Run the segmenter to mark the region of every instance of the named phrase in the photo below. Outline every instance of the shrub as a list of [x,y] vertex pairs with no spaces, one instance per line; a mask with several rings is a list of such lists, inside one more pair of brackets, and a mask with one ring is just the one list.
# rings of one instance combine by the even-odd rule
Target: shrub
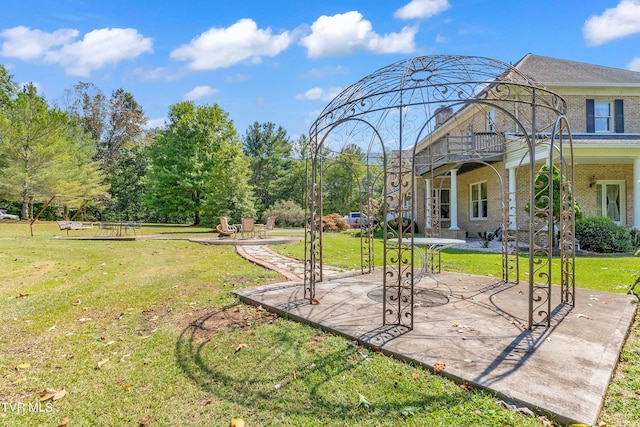
[[494,239],[495,235],[493,232],[489,232],[483,231],[485,232],[478,232],[478,236],[479,236],[482,242],[482,244],[484,248],[488,248],[491,241]]
[[275,203],[264,211],[262,215],[262,219],[266,223],[267,218],[274,216],[276,217],[276,224],[283,227],[299,227],[304,226],[305,216],[304,209],[299,205],[293,201],[288,201],[280,200]]
[[341,215],[336,213],[334,213],[323,216],[322,221],[323,230],[330,232],[339,232],[344,231],[350,228],[349,224],[347,222]]
[[618,225],[608,217],[595,216],[589,217],[576,221],[575,230],[575,237],[579,240],[581,249],[593,252],[604,253],[627,252],[632,250],[632,246],[630,233],[624,228]]
[[631,231],[630,229],[631,243],[634,250],[640,250],[640,229],[632,229]]

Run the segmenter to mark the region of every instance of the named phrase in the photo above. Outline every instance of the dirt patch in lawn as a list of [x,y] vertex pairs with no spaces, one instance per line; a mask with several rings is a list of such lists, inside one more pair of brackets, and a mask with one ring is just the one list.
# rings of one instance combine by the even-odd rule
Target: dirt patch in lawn
[[255,307],[242,304],[235,305],[212,311],[210,310],[189,323],[189,328],[193,329],[194,334],[200,338],[209,339],[218,332],[225,329],[240,329],[249,326],[260,324],[273,322],[277,316],[263,309],[261,306]]

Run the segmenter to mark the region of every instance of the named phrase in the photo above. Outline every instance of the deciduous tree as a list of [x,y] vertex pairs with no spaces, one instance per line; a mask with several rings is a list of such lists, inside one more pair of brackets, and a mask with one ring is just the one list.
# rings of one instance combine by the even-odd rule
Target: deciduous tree
[[162,214],[192,217],[194,224],[199,224],[202,215],[238,217],[254,213],[247,177],[247,166],[236,131],[226,112],[217,105],[209,106],[196,106],[190,102],[183,102],[170,106],[167,129],[161,131],[149,151],[151,164],[147,176],[147,192],[144,200],[150,208]]
[[[142,176],[139,171],[144,169],[144,150],[140,147],[147,135],[144,129],[146,118],[141,107],[130,93],[120,89],[113,92],[108,100],[101,90],[92,83],[80,82],[67,91],[64,104],[71,117],[79,123],[87,134],[91,136],[95,146],[95,159],[100,161],[105,175],[105,184],[110,186],[110,199],[105,205],[104,214],[107,218],[133,220],[140,219],[140,188],[142,184]],[[139,163],[135,166],[132,162]]]
[[340,213],[344,215],[351,211],[358,211],[360,208],[360,197],[364,190],[364,183],[366,178],[365,157],[361,148],[354,144],[349,144],[343,148],[335,159],[324,162],[326,169],[324,173],[323,183],[325,192],[323,209],[325,214],[332,213]]
[[0,65],[0,109],[13,97],[15,96],[18,90],[18,85],[14,81],[12,76],[11,76],[3,65]]

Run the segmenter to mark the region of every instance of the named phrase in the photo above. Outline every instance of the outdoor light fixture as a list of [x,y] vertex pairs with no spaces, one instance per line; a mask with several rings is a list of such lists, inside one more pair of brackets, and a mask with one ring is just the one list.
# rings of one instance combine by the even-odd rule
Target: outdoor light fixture
[[589,187],[592,188],[597,182],[597,177],[594,175],[590,178],[589,183]]

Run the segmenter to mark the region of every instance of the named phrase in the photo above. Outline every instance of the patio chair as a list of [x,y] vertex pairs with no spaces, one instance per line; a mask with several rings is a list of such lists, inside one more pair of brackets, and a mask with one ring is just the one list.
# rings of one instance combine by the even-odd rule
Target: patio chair
[[229,225],[226,217],[220,217],[219,219],[220,223],[216,228],[218,234],[219,232],[218,237],[233,237],[237,233],[237,229],[234,225]]
[[97,236],[103,236],[105,235],[112,236],[116,234],[116,227],[114,223],[106,222],[98,222],[98,231]]
[[139,233],[142,234],[141,222],[125,222],[127,223],[123,223],[124,230],[124,234],[127,235],[130,233],[135,236]]
[[266,223],[267,224],[256,224],[256,228],[258,237],[261,238],[266,238],[267,236],[267,231],[269,231],[273,230],[275,223],[275,221],[276,217],[268,217]]
[[255,238],[256,232],[256,228],[255,224],[254,219],[253,217],[246,217],[242,219],[241,232],[241,237],[244,238],[248,234],[251,238]]

